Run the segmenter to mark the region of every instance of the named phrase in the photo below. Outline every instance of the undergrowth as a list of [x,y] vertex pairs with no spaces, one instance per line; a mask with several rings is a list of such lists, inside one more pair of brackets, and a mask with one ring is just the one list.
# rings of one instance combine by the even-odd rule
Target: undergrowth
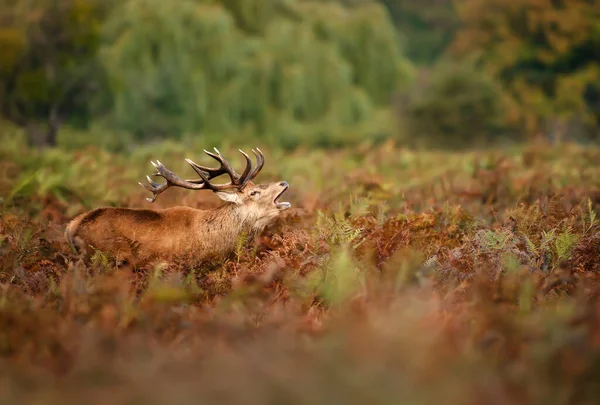
[[[32,151],[14,139],[6,139],[0,152],[0,398],[1,404],[42,403],[299,403],[593,404],[600,393],[600,288],[600,221],[596,214],[600,205],[600,149],[533,145],[514,151],[494,150],[454,154],[406,150],[391,143],[339,151],[299,150],[289,154],[265,149],[267,161],[259,182],[280,179],[290,182],[289,199],[294,207],[248,244],[242,246],[224,263],[187,268],[158,268],[135,272],[117,270],[100,251],[86,267],[63,238],[64,224],[77,213],[103,205],[147,207],[145,190],[136,184],[152,171],[148,161],[157,158],[178,172],[186,173],[184,157],[200,158],[202,148],[168,144],[137,149],[126,156],[109,154],[100,149]],[[171,190],[154,203],[157,208],[182,204],[202,209],[219,203],[210,193]],[[219,149],[239,165],[234,147],[224,146]]]

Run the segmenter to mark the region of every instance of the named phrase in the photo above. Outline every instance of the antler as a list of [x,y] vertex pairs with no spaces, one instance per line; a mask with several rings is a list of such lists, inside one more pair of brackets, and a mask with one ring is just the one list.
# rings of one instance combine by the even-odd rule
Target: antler
[[[220,167],[216,168],[205,167],[197,164],[190,159],[186,159],[186,161],[202,179],[196,180],[184,180],[168,169],[159,161],[155,162],[151,161],[152,164],[158,171],[152,175],[163,177],[168,182],[161,184],[156,183],[148,176],[146,176],[149,184],[138,183],[153,193],[153,198],[146,198],[150,202],[154,202],[159,194],[173,186],[196,190],[208,189],[214,191],[221,191],[236,188],[240,190],[252,180],[261,170],[264,165],[264,155],[260,149],[252,150],[257,159],[257,166],[252,170],[252,162],[249,156],[244,152],[240,150],[246,161],[246,167],[241,175],[238,174],[216,148],[213,148],[217,154],[204,150],[206,154],[212,157],[220,163]],[[225,184],[211,184],[210,180],[223,174],[228,174],[230,178],[230,182]]]

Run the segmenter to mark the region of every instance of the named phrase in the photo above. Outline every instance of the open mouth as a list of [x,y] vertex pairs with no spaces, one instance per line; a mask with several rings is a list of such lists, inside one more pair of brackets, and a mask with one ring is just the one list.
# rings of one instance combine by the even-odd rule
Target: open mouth
[[290,187],[286,185],[282,191],[275,197],[274,201],[275,207],[281,210],[289,209],[291,207],[291,203],[287,202],[278,202],[278,200],[286,191]]

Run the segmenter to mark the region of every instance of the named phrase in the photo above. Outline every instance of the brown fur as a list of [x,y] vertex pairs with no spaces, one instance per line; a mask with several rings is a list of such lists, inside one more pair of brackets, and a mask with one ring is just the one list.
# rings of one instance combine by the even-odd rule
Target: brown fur
[[217,193],[218,196],[228,202],[219,208],[211,210],[201,210],[184,207],[177,207],[160,210],[117,208],[109,207],[96,209],[74,218],[66,227],[65,235],[68,241],[80,252],[89,258],[96,250],[109,254],[118,262],[137,267],[157,261],[197,263],[224,257],[233,250],[240,236],[259,232],[287,206],[276,205],[275,198],[289,187],[284,182],[265,185],[248,184],[242,191]]

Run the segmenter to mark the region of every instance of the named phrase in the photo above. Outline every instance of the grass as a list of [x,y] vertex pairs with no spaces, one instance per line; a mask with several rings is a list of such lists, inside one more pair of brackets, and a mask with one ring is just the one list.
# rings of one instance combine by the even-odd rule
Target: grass
[[[201,149],[213,145],[164,143],[132,150],[126,155],[111,154],[97,148],[37,152],[26,148],[14,134],[5,134],[0,154],[0,402],[7,405],[28,403],[147,404],[237,403],[458,404],[594,404],[600,394],[600,304],[598,300],[600,261],[600,165],[600,149],[534,144],[513,150],[490,150],[465,153],[421,152],[404,149],[390,143],[335,151],[299,150],[289,153],[263,147],[268,160],[259,181],[283,179],[290,183],[289,199],[294,206],[250,244],[239,248],[229,260],[213,268],[154,269],[135,273],[116,271],[100,252],[88,268],[79,262],[62,237],[65,223],[76,214],[101,205],[147,207],[147,192],[136,183],[152,170],[149,161],[158,158],[174,170],[188,174],[183,157],[202,160]],[[170,190],[153,203],[157,207],[180,205],[207,207],[217,203],[210,193]],[[219,147],[236,165],[241,163],[233,146]]]

